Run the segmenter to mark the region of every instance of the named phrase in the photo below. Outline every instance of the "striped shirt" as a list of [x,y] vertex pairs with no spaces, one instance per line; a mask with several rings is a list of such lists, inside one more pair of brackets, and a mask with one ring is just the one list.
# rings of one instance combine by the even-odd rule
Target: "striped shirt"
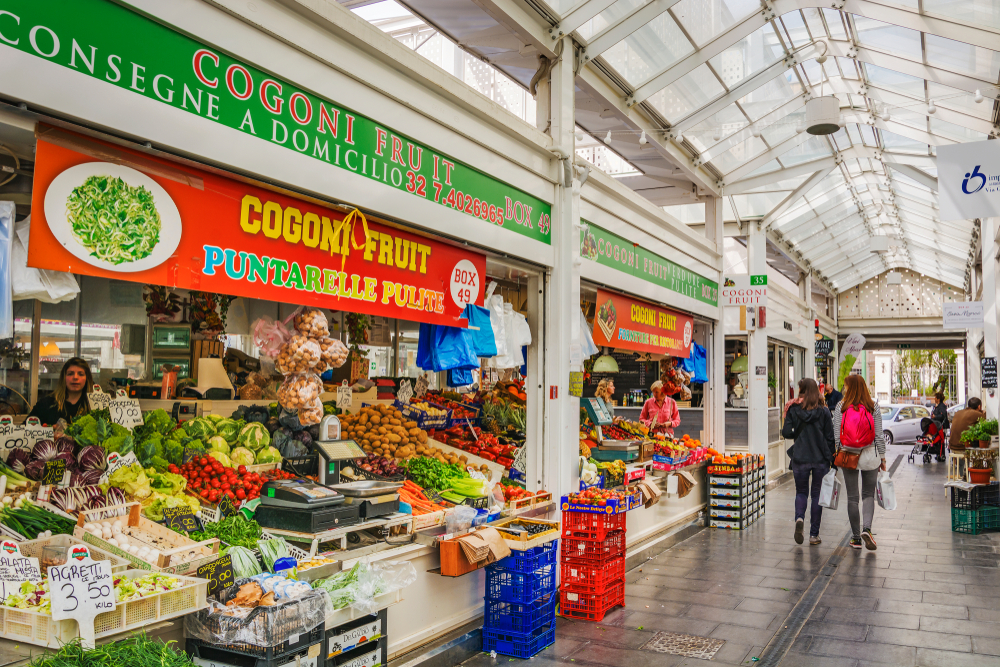
[[[873,410],[874,429],[875,437],[874,442],[879,458],[885,459],[885,450],[886,446],[883,432],[882,419],[882,415],[879,404],[875,400]],[[836,407],[833,414],[834,434],[837,451],[841,449],[841,424],[843,400]]]

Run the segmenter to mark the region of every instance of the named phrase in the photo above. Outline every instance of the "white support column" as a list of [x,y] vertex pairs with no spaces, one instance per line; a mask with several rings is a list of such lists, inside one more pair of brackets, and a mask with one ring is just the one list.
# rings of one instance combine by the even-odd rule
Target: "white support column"
[[[984,357],[998,357],[997,303],[997,256],[999,248],[996,238],[1000,217],[982,218],[982,275],[984,315]],[[988,419],[996,419],[1000,413],[1000,389],[984,389],[982,398]]]
[[533,274],[527,281],[527,319],[530,329],[533,333],[532,344],[528,346],[526,363],[528,371],[525,386],[527,413],[526,434],[527,452],[525,470],[526,489],[533,491],[544,489],[545,423],[545,410],[546,396],[544,384],[544,352],[546,344],[544,277]]
[[[546,299],[545,373],[546,437],[544,441],[545,487],[557,495],[565,494],[578,484],[579,418],[579,399],[569,395],[569,383],[571,342],[579,339],[580,282],[579,253],[579,184],[574,177],[570,183],[562,181],[555,186],[551,234],[554,253],[554,267],[549,275]],[[551,68],[549,89],[551,116],[550,133],[554,141],[553,149],[561,163],[560,174],[564,174],[567,160],[571,171],[574,155],[575,103],[574,46],[570,37],[563,37],[562,55]],[[582,361],[574,369],[582,370]]]
[[830,381],[838,391],[842,391],[842,387],[836,386],[837,382],[839,363],[839,293],[833,296],[833,312],[834,326],[832,358],[830,372]]
[[[720,300],[717,315],[717,322],[712,328],[708,339],[709,379],[705,408],[705,426],[707,442],[720,452],[725,451],[725,406],[728,391],[725,375],[725,349],[724,310]],[[719,254],[723,255],[724,245],[724,212],[723,199],[718,197],[707,197],[705,201],[705,232],[708,239],[716,244]]]
[[[768,433],[768,384],[767,333],[766,329],[757,328],[749,332],[748,359],[750,381],[748,437],[749,450],[751,454],[767,454],[769,442]],[[748,274],[753,275],[767,275],[766,252],[766,233],[760,230],[758,222],[748,222],[747,227],[747,252]]]
[[[812,277],[811,271],[803,275],[802,283],[804,291],[804,298],[809,315],[809,321],[808,328],[809,332],[814,332],[815,328],[816,312],[813,306]],[[815,358],[815,336],[807,336],[812,340],[806,347],[804,365],[802,376],[816,379]]]
[[[965,364],[966,374],[963,379],[966,383],[966,397],[974,397],[983,398],[981,371],[981,362],[978,350],[978,343],[983,334],[982,328],[972,328],[967,331],[967,337],[965,349]],[[974,300],[979,290],[980,278],[977,271],[973,267],[970,280],[970,299]]]

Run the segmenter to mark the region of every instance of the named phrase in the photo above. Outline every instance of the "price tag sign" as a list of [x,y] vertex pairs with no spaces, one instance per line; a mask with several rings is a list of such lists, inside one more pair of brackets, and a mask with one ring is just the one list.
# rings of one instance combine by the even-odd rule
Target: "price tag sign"
[[401,380],[400,387],[397,393],[397,399],[404,403],[409,403],[410,400],[414,393],[413,389],[409,380]]
[[511,468],[518,471],[523,474],[526,474],[526,460],[527,450],[526,445],[518,448],[514,456],[514,461]]
[[42,478],[41,483],[45,485],[61,485],[67,469],[65,459],[56,459],[54,460],[46,461]]
[[414,393],[418,398],[422,398],[426,393],[428,389],[429,383],[426,373],[422,373],[417,379],[415,388]]
[[37,442],[41,440],[50,440],[54,439],[54,428],[51,426],[42,426],[40,421],[35,417],[30,417],[26,420],[24,430],[25,444],[25,448],[32,449]]
[[14,425],[10,416],[4,416],[0,421],[0,458],[6,461],[11,452],[16,449],[28,449],[26,432],[24,425]]
[[0,544],[0,603],[4,602],[8,594],[17,592],[23,582],[40,582],[42,578],[38,559],[25,557],[20,553],[19,546],[16,542],[9,540],[3,540]]
[[117,452],[110,452],[107,457],[107,466],[100,479],[101,483],[105,484],[109,482],[111,474],[120,468],[130,466],[135,463],[138,463],[138,459],[133,451],[123,455]]
[[164,523],[167,527],[187,532],[193,532],[201,529],[201,523],[191,511],[189,507],[176,507],[172,508],[163,508]]
[[87,545],[73,545],[69,550],[67,564],[60,566],[49,566],[48,571],[52,618],[56,620],[75,619],[79,626],[79,633],[86,648],[93,648],[95,644],[94,620],[98,614],[114,610],[116,605],[111,566],[108,561],[92,561]]
[[223,518],[229,517],[234,515],[239,511],[227,495],[223,495],[220,499],[218,505],[219,510]]
[[110,403],[110,412],[112,421],[130,430],[135,427],[143,424],[142,412],[138,401],[134,399],[123,398],[117,398]]
[[235,578],[230,555],[225,555],[216,560],[201,566],[197,568],[197,577],[209,580],[208,594],[211,595],[220,590],[231,586],[234,582]]
[[352,407],[353,393],[351,388],[346,380],[344,380],[341,385],[337,387],[337,407],[342,410]]
[[471,466],[467,466],[467,471],[471,479],[483,480],[487,480],[487,477],[481,472],[475,468]]
[[88,395],[88,399],[91,409],[95,411],[109,408],[112,401],[112,395],[105,393],[99,385],[95,385],[92,392]]
[[185,448],[182,454],[182,464],[185,464],[206,454],[205,453],[195,449]]

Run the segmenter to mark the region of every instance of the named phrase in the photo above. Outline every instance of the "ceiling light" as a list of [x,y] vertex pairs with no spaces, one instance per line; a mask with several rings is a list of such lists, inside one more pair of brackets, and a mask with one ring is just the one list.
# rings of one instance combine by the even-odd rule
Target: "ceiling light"
[[892,118],[891,117],[890,111],[888,107],[885,107],[882,114],[882,118],[884,121],[888,121]]
[[593,372],[598,373],[619,373],[619,367],[617,361],[611,356],[607,354],[607,350],[606,347],[603,351],[603,355],[597,358],[594,363]]
[[974,101],[975,103],[979,103],[983,102],[984,98],[984,97],[979,89],[976,89],[974,95]]
[[584,139],[584,135],[578,132],[575,135],[575,137],[577,142],[582,142]]
[[761,135],[761,130],[759,126],[755,124],[754,124],[752,125],[751,126],[751,133],[755,138],[759,138]]
[[836,96],[830,95],[811,99],[806,103],[806,131],[813,135],[827,135],[835,132],[845,124],[840,112],[840,102]]
[[930,100],[928,104],[927,111],[928,114],[932,115],[936,113],[936,107],[933,100]]
[[611,140],[611,132],[612,131],[608,130],[606,135],[604,141],[609,144]]
[[795,132],[801,134],[804,130],[805,132],[805,127],[803,123],[800,121],[796,123],[795,128]]
[[713,134],[713,140],[715,141],[719,141],[722,137],[722,130],[718,128],[716,128]]
[[644,146],[647,142],[646,134],[644,130],[643,130],[639,139],[639,144]]

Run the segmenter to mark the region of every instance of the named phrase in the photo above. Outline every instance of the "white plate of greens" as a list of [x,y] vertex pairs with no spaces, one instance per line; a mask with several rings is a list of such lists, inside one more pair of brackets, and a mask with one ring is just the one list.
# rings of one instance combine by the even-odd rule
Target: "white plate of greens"
[[172,256],[179,243],[182,229],[181,218],[177,206],[162,186],[147,175],[129,167],[105,162],[92,162],[74,166],[59,174],[51,183],[45,195],[44,204],[45,215],[50,229],[58,241],[76,257],[94,266],[115,272],[138,272],[156,267]]

